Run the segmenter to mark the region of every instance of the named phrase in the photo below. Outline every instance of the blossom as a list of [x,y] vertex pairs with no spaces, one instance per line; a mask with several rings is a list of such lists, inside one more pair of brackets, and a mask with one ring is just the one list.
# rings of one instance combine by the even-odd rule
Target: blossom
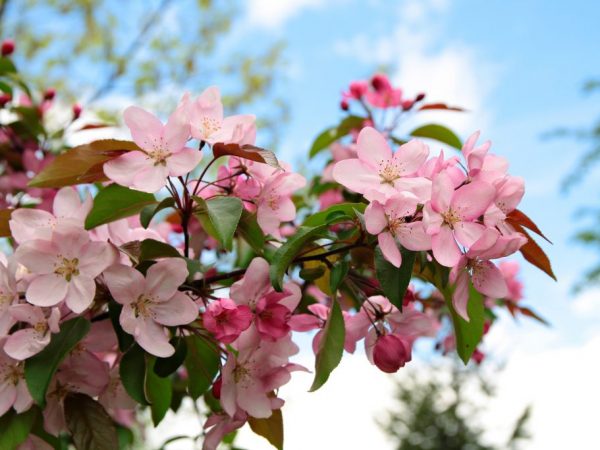
[[264,258],[254,258],[249,265],[243,278],[231,286],[230,295],[237,305],[244,305],[250,308],[254,316],[254,324],[260,336],[271,340],[283,337],[290,331],[289,321],[292,313],[300,302],[301,294],[299,287],[293,283],[286,283],[283,292],[276,292],[272,287],[269,276],[269,264]]
[[372,127],[366,127],[359,133],[357,141],[357,158],[347,159],[337,162],[333,170],[333,178],[339,183],[351,190],[363,194],[369,201],[378,194],[389,196],[399,191],[404,190],[418,194],[429,187],[429,181],[423,178],[411,178],[407,176],[413,175],[425,161],[429,152],[428,147],[420,141],[415,139],[399,147],[397,151],[393,153],[384,136]]
[[519,263],[515,261],[504,261],[499,264],[499,268],[504,278],[508,291],[507,295],[503,298],[516,302],[517,302],[523,298],[523,283],[517,278],[520,268]]
[[149,353],[161,357],[171,356],[175,351],[174,347],[169,343],[168,330],[164,327],[188,324],[197,318],[198,312],[196,305],[188,296],[178,290],[179,286],[183,283],[188,275],[188,271],[185,261],[180,258],[169,258],[160,261],[150,267],[145,277],[135,269],[124,265],[114,265],[104,272],[104,277],[106,284],[115,300],[123,306],[120,317],[120,324],[126,332],[134,336],[137,343]]
[[10,313],[14,319],[32,326],[27,328],[22,328],[9,335],[4,344],[4,351],[11,357],[17,360],[24,360],[38,353],[42,350],[50,343],[51,333],[57,333],[59,330],[59,325],[60,313],[58,308],[52,308],[48,315],[40,308],[25,304],[13,305],[10,309]]
[[9,222],[11,233],[16,242],[20,243],[34,239],[49,239],[53,230],[64,225],[69,225],[79,227],[83,227],[85,219],[90,211],[93,203],[91,195],[88,193],[85,200],[81,202],[79,195],[76,189],[72,187],[64,187],[57,192],[53,202],[53,214],[40,209],[24,208],[17,209],[11,214],[11,218]]
[[28,390],[24,375],[24,370],[23,363],[10,357],[2,348],[3,344],[0,340],[0,416],[4,415],[11,407],[18,413],[25,411],[31,407],[33,400]]
[[241,333],[249,327],[253,318],[252,313],[248,307],[244,305],[239,306],[231,299],[224,298],[210,303],[207,307],[203,317],[203,324],[206,329],[214,334],[215,338],[224,343],[230,343],[237,339]]
[[231,418],[228,414],[218,413],[214,413],[209,416],[203,427],[207,431],[203,441],[202,450],[216,450],[219,444],[226,435],[242,427],[247,421],[247,415],[243,410],[238,410]]
[[26,242],[20,245],[16,252],[16,259],[34,274],[26,290],[26,298],[29,303],[40,306],[54,306],[64,301],[72,312],[81,313],[91,305],[96,291],[96,285],[94,279],[105,269],[114,262],[117,256],[116,251],[112,245],[106,243],[90,241],[89,235],[85,230],[71,226],[63,226],[52,231],[50,240],[38,239]]
[[291,371],[304,370],[304,368],[295,364],[289,363],[289,357],[297,353],[299,348],[293,343],[289,334],[284,338],[274,341],[261,340],[257,343],[252,338],[249,345],[245,345],[243,338],[250,330],[242,334],[237,344],[237,354],[228,353],[227,361],[222,370],[222,384],[220,401],[224,411],[233,418],[240,409],[252,417],[261,418],[270,417],[273,409],[278,409],[283,405],[283,401],[276,397],[272,396],[272,392],[288,382],[291,378]]
[[236,115],[223,118],[223,106],[221,102],[220,92],[217,86],[211,86],[201,93],[195,101],[189,101],[189,93],[184,96],[183,102],[186,106],[189,117],[189,121],[191,128],[191,133],[194,138],[211,144],[220,143],[254,144],[256,135],[255,116],[251,115]]
[[13,257],[7,260],[4,254],[0,253],[0,336],[5,336],[13,324],[14,320],[10,312],[11,305],[18,299],[19,295],[17,289],[17,283],[15,278],[16,264]]
[[433,180],[431,201],[426,204],[423,211],[423,221],[425,225],[427,234],[431,236],[433,254],[436,260],[444,266],[451,267],[457,264],[461,256],[461,251],[457,242],[467,247],[473,244],[484,232],[485,226],[477,222],[479,218],[493,201],[495,194],[495,189],[487,183],[479,181],[474,181],[459,188],[455,191],[452,181],[446,173],[441,172]]
[[116,183],[142,191],[151,193],[159,191],[165,184],[168,176],[181,176],[190,172],[197,166],[201,159],[201,152],[185,146],[189,138],[190,129],[184,109],[180,107],[170,115],[168,122],[164,125],[152,114],[140,108],[133,106],[126,109],[124,113],[125,124],[129,127],[134,142],[140,147],[142,151],[131,151],[104,164],[104,172],[106,176]]
[[407,192],[393,194],[383,205],[377,201],[371,202],[365,211],[365,221],[367,232],[378,236],[378,242],[384,257],[396,267],[400,267],[402,261],[401,254],[398,248],[397,241],[401,243],[404,248],[415,251],[431,249],[431,239],[425,232],[422,221],[414,219],[419,201],[416,196]]

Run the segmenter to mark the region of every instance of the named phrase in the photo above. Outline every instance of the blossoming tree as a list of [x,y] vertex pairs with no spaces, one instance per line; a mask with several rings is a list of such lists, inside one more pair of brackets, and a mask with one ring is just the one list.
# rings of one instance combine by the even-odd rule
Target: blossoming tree
[[[48,449],[72,443],[77,449],[124,449],[140,408],[149,408],[155,426],[172,410],[177,411],[183,397],[204,401],[210,412],[204,423],[203,448],[213,450],[228,433],[246,424],[278,448],[283,446],[282,406],[278,391],[298,371],[313,371],[312,392],[323,386],[344,355],[363,345],[367,360],[385,372],[394,373],[411,360],[414,341],[423,338],[435,340],[442,354],[456,350],[464,362],[484,358],[478,346],[500,308],[542,320],[523,303],[517,263],[500,259],[520,251],[526,260],[553,276],[549,261],[530,233],[543,234],[517,206],[525,193],[524,180],[509,174],[507,160],[490,152],[491,143],[478,144],[478,131],[463,144],[453,132],[440,124],[423,125],[405,136],[397,135],[398,126],[407,116],[430,110],[462,110],[439,103],[426,103],[424,94],[409,99],[383,75],[352,83],[340,103],[347,117],[316,137],[308,158],[327,153],[328,164],[320,175],[308,180],[269,151],[255,146],[257,131],[253,115],[224,116],[218,87],[209,87],[196,98],[186,93],[166,122],[135,106],[125,109],[124,120],[133,140],[100,140],[68,149],[64,136],[81,129],[79,108],[65,129],[48,130],[43,120],[55,97],[30,92],[4,48],[0,66],[3,116],[0,233],[8,238],[0,262],[0,449]],[[292,362],[299,349],[292,338],[303,331],[313,333],[314,369]],[[423,138],[444,143],[457,153],[432,153]]]

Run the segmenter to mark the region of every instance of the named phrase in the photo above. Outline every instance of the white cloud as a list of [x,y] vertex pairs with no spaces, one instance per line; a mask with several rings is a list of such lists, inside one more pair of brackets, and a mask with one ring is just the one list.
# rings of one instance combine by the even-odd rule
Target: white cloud
[[572,301],[571,306],[572,310],[577,316],[589,319],[592,318],[600,318],[600,289],[591,289],[584,291],[580,294]]
[[247,20],[250,25],[271,29],[275,29],[281,27],[289,20],[304,10],[321,6],[326,3],[321,0],[251,0],[247,2]]

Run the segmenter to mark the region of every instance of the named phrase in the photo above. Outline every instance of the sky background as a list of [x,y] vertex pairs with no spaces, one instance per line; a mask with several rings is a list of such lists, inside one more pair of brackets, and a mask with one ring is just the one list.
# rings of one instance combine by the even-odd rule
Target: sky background
[[[524,266],[522,277],[526,285],[525,303],[552,322],[549,329],[531,321],[516,322],[504,316],[485,341],[485,349],[504,369],[498,373],[499,397],[482,417],[490,442],[503,443],[510,425],[527,404],[533,404],[531,427],[533,439],[525,449],[599,449],[596,427],[600,387],[600,290],[588,290],[574,296],[572,286],[597,257],[591,251],[575,244],[571,238],[584,223],[575,214],[582,206],[600,203],[600,171],[593,171],[567,194],[559,187],[587,148],[583,142],[541,139],[543,134],[558,127],[589,127],[600,112],[598,97],[582,95],[583,82],[600,74],[600,26],[600,2],[545,0],[508,1],[426,0],[381,1],[371,0],[248,0],[242,21],[223,46],[259,45],[283,38],[287,42],[285,80],[280,87],[292,108],[291,121],[284,130],[278,156],[297,167],[306,166],[306,154],[314,137],[326,126],[336,124],[342,116],[339,107],[340,92],[354,79],[367,78],[379,67],[389,67],[392,80],[410,96],[425,91],[429,101],[442,101],[469,109],[468,114],[431,112],[421,118],[449,125],[464,138],[480,128],[483,138],[493,140],[493,151],[511,160],[511,173],[526,178],[526,194],[521,207],[543,230],[555,244],[543,246],[552,260],[558,283],[531,266]],[[299,374],[280,392],[287,402],[284,412],[287,450],[340,448],[349,449],[393,449],[373,419],[392,405],[393,381],[403,375],[388,376],[371,367],[361,353],[347,357],[320,391],[307,394],[312,375]],[[180,416],[165,421],[152,435],[155,443],[182,431],[195,434],[201,426],[193,418]],[[242,430],[239,445],[254,450],[270,448],[266,442]],[[427,377],[427,350],[413,365]],[[296,360],[312,368],[314,355],[304,350]],[[182,442],[167,448],[186,450],[190,445]],[[410,120],[402,129],[409,132],[416,124]]]

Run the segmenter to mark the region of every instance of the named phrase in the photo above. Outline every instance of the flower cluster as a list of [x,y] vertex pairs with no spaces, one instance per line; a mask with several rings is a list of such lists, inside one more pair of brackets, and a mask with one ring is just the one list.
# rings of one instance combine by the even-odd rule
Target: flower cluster
[[461,340],[465,333],[482,336],[492,324],[484,311],[504,306],[512,313],[534,314],[520,303],[523,296],[516,263],[496,260],[531,247],[528,229],[542,234],[517,207],[524,194],[524,181],[509,174],[506,160],[489,152],[490,142],[478,145],[476,132],[462,145],[461,156],[430,155],[429,145],[418,139],[405,140],[394,152],[389,141],[400,141],[373,119],[369,107],[411,109],[423,96],[409,102],[383,75],[375,75],[370,83],[354,82],[344,97],[365,104],[367,114],[337,129],[338,142],[328,143],[314,152],[331,147],[332,157],[323,174],[309,182],[268,150],[257,147],[254,115],[225,116],[218,88],[210,87],[194,99],[186,93],[166,122],[138,107],[127,107],[123,116],[133,141],[103,140],[76,147],[47,160],[25,187],[51,193],[43,207],[29,208],[15,202],[4,214],[13,249],[0,257],[0,416],[8,414],[25,427],[30,413],[41,426],[32,430],[31,436],[16,443],[24,448],[51,448],[52,438],[66,432],[77,446],[86,426],[78,417],[92,412],[104,434],[116,442],[115,424],[128,428],[134,425],[136,408],[149,407],[156,425],[170,409],[176,411],[183,396],[204,400],[210,412],[205,422],[203,449],[215,449],[225,436],[248,422],[259,433],[277,443],[284,401],[279,392],[296,371],[311,371],[292,360],[301,349],[294,341],[296,333],[312,333],[315,358],[313,390],[323,386],[345,353],[359,353],[380,370],[392,374],[412,360],[415,341],[427,338],[445,354],[455,348],[464,361],[482,361],[484,352]]

